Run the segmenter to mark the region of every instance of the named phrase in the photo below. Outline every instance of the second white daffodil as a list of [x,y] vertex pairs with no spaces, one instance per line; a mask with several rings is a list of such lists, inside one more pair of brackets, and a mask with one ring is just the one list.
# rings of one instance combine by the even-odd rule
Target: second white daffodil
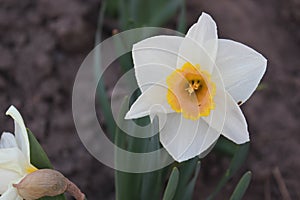
[[22,117],[18,111],[14,106],[11,106],[6,113],[6,114],[11,116],[14,120],[15,127],[15,131],[14,135],[5,131],[1,136],[0,145],[0,200],[21,200],[25,199],[28,200],[39,199],[45,196],[56,196],[65,192],[69,192],[76,200],[84,200],[85,196],[78,187],[59,172],[51,169],[41,169],[39,170],[30,163],[30,146],[27,131]]
[[6,113],[6,114],[11,116],[14,119],[15,131],[14,135],[8,132],[4,132],[1,137],[0,144],[0,178],[1,176],[0,185],[0,193],[1,195],[0,200],[21,200],[23,199],[19,194],[17,190],[13,185],[18,183],[27,175],[37,170],[30,162],[30,153],[29,142],[27,132],[22,117],[18,111],[14,106],[11,106]]
[[254,50],[240,43],[230,40],[218,39],[216,23],[208,14],[203,13],[197,21],[188,31],[185,37],[173,36],[159,36],[148,38],[134,45],[132,52],[137,82],[142,92],[140,96],[132,106],[127,114],[126,119],[140,118],[149,114],[151,118],[155,115],[159,116],[160,136],[161,143],[175,160],[181,162],[199,155],[203,156],[216,141],[221,134],[238,144],[249,142],[249,135],[245,118],[238,104],[245,102],[256,89],[266,69],[267,60],[260,54]]

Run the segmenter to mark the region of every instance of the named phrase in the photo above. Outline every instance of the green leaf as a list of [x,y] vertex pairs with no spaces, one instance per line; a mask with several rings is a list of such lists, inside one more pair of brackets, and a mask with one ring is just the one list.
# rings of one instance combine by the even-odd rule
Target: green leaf
[[62,194],[57,196],[51,197],[43,197],[38,200],[66,200],[65,196]]
[[177,187],[175,195],[173,200],[191,200],[193,196],[193,193],[197,178],[199,173],[200,167],[200,162],[198,157],[194,157],[196,158],[178,164],[178,168],[180,173],[179,179],[179,183]]
[[[162,173],[163,169],[147,173],[129,173],[115,170],[116,200],[133,200],[138,199],[149,200],[158,199],[161,193],[162,185]],[[115,137],[115,144],[119,147],[131,152],[148,152],[156,150],[160,147],[158,135],[156,135],[150,138],[137,138],[130,136],[122,131],[120,128],[121,127],[129,132],[133,133],[137,132],[136,125],[134,122],[128,120],[124,120],[125,115],[128,110],[129,100],[127,96],[123,102],[121,107],[120,114],[118,120],[120,127],[117,127]],[[115,158],[115,162],[118,167],[119,164],[134,165],[139,165],[139,163],[131,163],[130,159],[122,158],[122,160],[129,163],[119,163],[118,155],[116,150]],[[155,121],[145,131],[150,131],[157,132],[158,128],[157,120],[153,120]],[[144,125],[149,123],[149,118],[142,118],[137,120],[137,124]],[[143,163],[143,160],[139,161]]]
[[[30,150],[30,154],[31,164],[32,164],[39,169],[43,169],[47,168],[49,169],[53,169],[53,167],[47,155],[35,137],[32,132],[28,129],[27,128],[28,139],[29,137]],[[59,195],[54,197],[45,197],[39,199],[41,200],[66,200],[64,194]]]
[[153,12],[149,22],[150,27],[151,26],[161,26],[169,20],[170,20],[173,15],[175,14],[182,2],[182,0],[169,0],[163,5],[159,5],[161,6],[157,7],[154,13]]
[[216,145],[215,146],[213,150],[219,154],[228,156],[233,157],[237,149],[238,145],[228,139],[223,136],[221,136],[218,140]]
[[172,200],[175,194],[178,183],[179,177],[179,172],[177,168],[175,167],[174,167],[170,176],[166,189],[164,193],[163,200]]
[[211,200],[215,198],[216,196],[224,186],[232,177],[234,174],[241,166],[244,162],[247,156],[249,148],[249,142],[238,146],[233,158],[228,169],[227,168],[226,172],[221,179],[218,184],[216,188],[213,192],[207,199],[207,200]]
[[118,12],[118,10],[119,0],[111,0],[106,2],[107,4],[107,13],[108,15],[113,17],[117,16]]
[[53,167],[47,155],[35,137],[32,132],[28,129],[27,130],[30,146],[30,153],[31,163],[36,167],[39,169],[50,168],[48,169],[53,169]]
[[[141,198],[142,199],[149,200],[160,199],[161,192],[164,186],[164,182],[161,180],[165,180],[163,173],[165,170],[165,168],[159,170],[148,173],[144,173],[142,176]],[[149,152],[157,150],[157,149],[161,148],[159,140],[159,136],[158,134],[148,139],[148,142],[144,143],[145,147],[144,146],[145,152]],[[152,125],[152,133],[154,133],[158,132],[159,128],[158,127],[158,119],[154,118]],[[161,159],[158,155],[157,160]]]
[[136,22],[132,15],[133,15],[132,10],[133,10],[131,1],[127,0],[119,0],[119,18],[119,22],[121,30],[126,30],[131,28],[129,27],[135,27]]
[[256,89],[258,91],[264,90],[269,88],[268,84],[264,83],[260,83]]
[[[157,0],[119,0],[119,20],[120,26],[122,30],[127,30],[133,28],[141,27],[146,26],[153,26],[158,27],[164,24],[174,16],[184,0],[163,0],[165,1]],[[146,8],[148,9],[141,9]]]
[[252,174],[251,173],[249,170],[248,172],[246,172],[240,180],[235,189],[232,195],[231,194],[230,200],[241,200],[245,193],[250,183]]
[[186,33],[187,26],[186,19],[186,9],[185,0],[181,0],[180,13],[178,18],[177,27],[177,31],[178,31],[184,34]]
[[[115,178],[116,196],[116,200],[130,200],[139,199],[139,195],[138,191],[140,191],[141,181],[141,176],[140,174],[136,174],[128,173],[116,170],[115,171]],[[127,139],[125,133],[124,135],[121,129],[117,127],[114,139],[115,137],[115,144],[121,148],[125,149],[129,148],[126,140]],[[127,106],[129,102],[128,97],[125,97],[122,104],[119,117],[118,119],[119,123],[123,122],[124,121],[124,117],[128,109]],[[115,154],[115,161],[116,165],[119,165],[118,158],[119,154]]]
[[[114,133],[116,125],[113,117],[109,100],[108,96],[105,89],[104,81],[104,76],[102,76],[99,81],[97,88],[97,99],[100,105],[102,114],[104,115],[104,119],[106,123],[108,131],[111,137]],[[102,39],[102,35],[103,23],[106,10],[107,6],[107,0],[104,0],[102,4],[101,9],[100,9],[98,18],[97,27],[95,38],[95,42],[94,47],[95,45],[94,63],[95,63],[94,67],[95,81],[100,77],[100,74],[103,74],[101,63],[101,49],[98,47],[96,47],[101,41]]]
[[231,177],[242,165],[246,159],[246,158],[248,154],[249,148],[249,143],[250,145],[249,141],[248,143],[243,144],[239,146],[232,160],[229,168],[227,172]]

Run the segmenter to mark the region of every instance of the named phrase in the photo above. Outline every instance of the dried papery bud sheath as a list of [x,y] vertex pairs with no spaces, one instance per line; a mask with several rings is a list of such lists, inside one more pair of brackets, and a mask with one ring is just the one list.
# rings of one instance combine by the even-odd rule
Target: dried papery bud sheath
[[70,181],[59,172],[54,170],[48,169],[41,169],[29,174],[22,179],[18,184],[12,184],[17,190],[19,194],[23,199],[28,200],[33,200],[38,199],[42,197],[49,196],[56,196],[61,194],[67,191],[78,200],[84,200],[84,194],[80,191],[78,187]]
[[72,182],[68,180],[66,181],[68,181],[67,186],[66,192],[70,193],[76,200],[84,200],[85,198],[85,196],[76,185]]
[[41,169],[29,174],[21,180],[18,184],[14,184],[13,186],[18,190],[19,195],[25,199],[26,200],[33,200],[38,199],[45,196],[56,196],[60,194],[64,193],[67,187],[67,180],[62,174],[57,171],[49,169]]

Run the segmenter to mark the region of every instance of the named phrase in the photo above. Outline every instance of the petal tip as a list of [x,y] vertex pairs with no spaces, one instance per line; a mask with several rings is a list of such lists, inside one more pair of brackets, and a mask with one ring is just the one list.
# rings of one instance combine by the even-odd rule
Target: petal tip
[[236,144],[240,144],[238,145],[243,144],[249,142],[250,142],[250,138],[248,133],[248,136],[242,140],[241,140]]
[[6,115],[10,116],[21,125],[23,125],[26,129],[22,116],[18,110],[15,106],[11,105],[6,112]]
[[208,13],[204,12],[202,12],[199,18],[202,17],[207,17],[211,18],[211,17]]
[[246,135],[239,137],[241,138],[234,138],[236,139],[231,138],[230,140],[231,140],[235,143],[239,145],[246,143],[250,141],[249,133],[245,136]]
[[125,116],[124,119],[127,120],[132,119],[130,115],[130,111],[128,111]]
[[201,20],[202,19],[208,20],[214,23],[215,25],[215,22],[211,15],[205,12],[202,12],[198,20],[199,23]]
[[12,113],[17,112],[18,112],[18,111],[14,105],[11,105],[8,109],[5,114],[8,115],[12,115]]

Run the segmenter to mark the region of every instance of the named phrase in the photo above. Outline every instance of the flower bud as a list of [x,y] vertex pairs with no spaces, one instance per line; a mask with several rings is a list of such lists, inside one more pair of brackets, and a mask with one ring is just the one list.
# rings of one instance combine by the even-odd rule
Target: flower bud
[[63,193],[66,191],[68,183],[68,179],[63,176],[62,174],[57,171],[49,169],[41,169],[29,174],[24,178],[17,184],[13,184],[13,185],[17,190],[20,196],[24,198],[26,200],[33,200],[38,199],[45,196],[55,196]]

